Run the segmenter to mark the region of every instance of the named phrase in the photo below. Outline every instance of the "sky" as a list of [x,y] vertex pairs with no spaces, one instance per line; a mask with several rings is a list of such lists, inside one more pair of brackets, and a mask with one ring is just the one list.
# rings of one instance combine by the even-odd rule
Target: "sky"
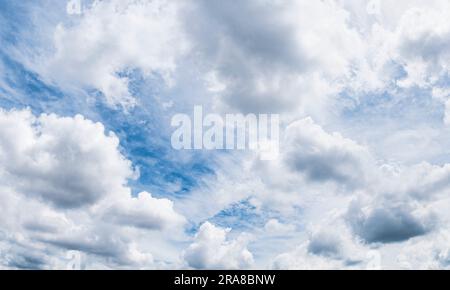
[[[0,0],[0,269],[450,269],[450,2],[446,0],[248,0],[242,1],[182,0]],[[279,156],[270,160],[261,159],[260,152],[249,150],[177,150],[173,148],[171,119],[178,114],[192,115],[197,105],[210,114],[277,114],[280,118]]]

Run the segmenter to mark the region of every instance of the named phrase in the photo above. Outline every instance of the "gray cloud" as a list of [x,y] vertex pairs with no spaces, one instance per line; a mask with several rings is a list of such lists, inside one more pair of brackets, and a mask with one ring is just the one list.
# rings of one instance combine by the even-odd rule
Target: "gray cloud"
[[365,181],[365,176],[369,167],[371,156],[366,149],[349,139],[344,138],[339,134],[330,134],[326,132],[310,118],[295,122],[288,127],[286,131],[286,145],[285,161],[293,170],[305,174],[310,180],[318,182],[334,181],[339,184],[351,187],[363,185]]
[[343,249],[342,241],[335,234],[322,232],[313,236],[309,243],[308,247],[308,251],[313,254],[327,257],[336,258],[341,257]]
[[412,238],[424,235],[433,229],[435,222],[432,215],[428,214],[422,216],[414,213],[414,209],[407,204],[395,205],[383,204],[369,209],[369,212],[364,213],[359,206],[353,205],[350,209],[348,215],[348,220],[352,227],[355,233],[369,243],[387,243],[402,242]]
[[[186,31],[204,69],[216,72],[220,81],[225,84],[225,89],[220,94],[225,105],[247,113],[296,111],[301,103],[314,100],[315,105],[320,106],[322,98],[326,97],[327,86],[321,79],[337,74],[341,75],[348,69],[347,62],[354,56],[347,53],[346,46],[352,42],[354,47],[356,33],[347,26],[345,16],[334,3],[291,1],[256,1],[252,0],[238,3],[233,1],[194,1],[185,14]],[[316,53],[326,48],[334,51],[326,58],[319,57]],[[317,17],[328,23],[327,29],[316,21]],[[333,37],[339,35],[339,42],[329,43],[329,37]],[[313,38],[316,47],[312,48],[308,38]]]

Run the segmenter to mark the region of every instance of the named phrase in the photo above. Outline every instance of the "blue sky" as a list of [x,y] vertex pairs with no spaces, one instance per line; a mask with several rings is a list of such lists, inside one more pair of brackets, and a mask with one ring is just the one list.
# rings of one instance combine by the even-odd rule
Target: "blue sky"
[[[450,262],[448,243],[450,236],[449,196],[450,164],[450,94],[449,79],[450,39],[449,4],[447,0],[385,1],[255,1],[232,2],[216,1],[116,0],[94,1],[0,1],[0,213],[0,268],[68,268],[73,251],[82,257],[84,268],[203,269],[364,269],[374,265],[385,269],[449,268]],[[174,150],[171,145],[171,118],[180,113],[191,115],[196,105],[213,114],[260,113],[280,114],[281,122],[280,158],[265,162],[253,151]],[[67,10],[79,2],[81,11]]]

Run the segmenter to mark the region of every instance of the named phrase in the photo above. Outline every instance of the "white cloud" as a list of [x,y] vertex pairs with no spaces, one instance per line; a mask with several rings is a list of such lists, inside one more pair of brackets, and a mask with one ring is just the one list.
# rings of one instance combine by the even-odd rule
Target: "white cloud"
[[[300,246],[296,251],[278,256],[273,265],[276,268],[356,268],[377,267],[398,269],[402,266],[395,260],[385,258],[385,256],[396,257],[397,253],[392,253],[391,248],[397,244],[407,243],[412,240],[427,239],[449,221],[447,196],[449,179],[448,165],[437,166],[426,163],[407,165],[395,165],[375,158],[370,150],[337,133],[329,134],[309,118],[293,123],[294,126],[286,131],[286,142],[281,147],[282,159],[277,161],[263,162],[255,160],[253,164],[239,167],[240,176],[253,176],[250,183],[243,178],[230,179],[229,183],[238,182],[242,188],[247,188],[248,196],[261,212],[276,210],[285,219],[303,223],[304,227],[312,224],[315,229],[309,237],[304,237],[302,230],[293,233],[299,238],[285,237],[293,241],[300,240]],[[316,168],[315,159],[320,160],[328,170],[318,170],[322,173],[337,172],[349,178],[333,178],[335,174],[320,182],[316,179],[304,178],[307,172]],[[302,170],[296,170],[286,165],[303,158],[309,162],[303,162]],[[281,225],[273,219],[264,227],[276,231]],[[267,249],[276,252],[273,248],[258,241],[258,250]],[[335,183],[342,185],[351,185],[337,190]],[[301,208],[300,212],[291,211],[296,207]],[[265,234],[257,237],[266,241]],[[337,160],[334,156],[344,156]],[[384,257],[382,261],[378,261],[380,256]],[[308,159],[304,156],[315,156]]]
[[179,31],[179,26],[177,16],[178,10],[182,3],[177,1],[165,1],[155,0],[149,1],[113,0],[111,1],[94,1],[91,7],[85,10],[80,20],[73,25],[65,25],[61,24],[57,27],[54,38],[55,52],[44,64],[43,74],[65,87],[78,86],[97,89],[105,95],[108,104],[115,105],[132,106],[136,104],[136,100],[128,88],[129,78],[125,75],[120,75],[136,68],[141,70],[147,76],[154,74],[161,75],[170,85],[172,72],[176,69],[177,58],[183,54],[188,47]]
[[223,229],[215,226],[208,222],[205,222],[200,228],[193,243],[187,248],[184,254],[184,259],[190,267],[198,269],[243,269],[251,267],[254,261],[252,253],[246,248],[249,241],[249,237],[244,234],[239,235],[236,239],[226,239],[231,229]]
[[318,269],[322,270],[345,269],[365,269],[369,261],[368,257],[369,249],[365,248],[352,238],[345,229],[338,233],[335,229],[327,228],[314,234],[294,250],[276,256],[272,263],[272,268],[283,270],[313,270]]
[[[204,93],[209,99],[213,94],[221,109],[235,109],[246,112],[289,112],[298,117],[312,115],[316,119],[327,118],[340,92],[350,90],[358,97],[363,97],[363,93],[386,91],[393,93],[417,85],[428,88],[438,83],[448,72],[446,61],[448,57],[448,2],[437,0],[425,5],[420,1],[397,1],[395,5],[387,1],[380,1],[380,15],[367,14],[368,1],[322,1],[314,2],[298,0],[290,1],[248,1],[239,4],[220,1],[190,1],[186,2],[157,0],[139,1],[111,1],[94,1],[75,24],[60,24],[55,34],[54,54],[40,62],[46,68],[40,73],[62,85],[92,87],[104,92],[109,104],[135,105],[136,101],[130,92],[126,72],[138,68],[147,75],[160,74],[170,86],[172,77],[195,78],[200,74],[208,79]],[[197,64],[194,69],[178,68],[177,63]]]
[[[343,206],[336,204],[327,208],[319,204],[309,204],[316,209],[305,208],[305,211],[310,211],[302,217],[307,220],[304,233],[298,233],[300,239],[296,248],[292,250],[292,248],[274,257],[271,262],[271,267],[277,269],[363,269],[367,268],[370,261],[369,253],[371,252],[371,248],[366,245],[356,236],[352,232],[347,225],[342,210]],[[328,201],[333,204],[333,199]],[[314,216],[313,210],[318,216]]]
[[[33,116],[29,111],[0,112],[0,209],[10,218],[0,221],[1,248],[3,263],[11,267],[52,265],[51,257],[57,249],[79,250],[97,257],[112,257],[113,265],[153,265],[159,257],[144,241],[151,240],[158,234],[182,228],[186,221],[174,208],[181,210],[190,221],[201,222],[207,220],[231,204],[248,199],[265,221],[269,214],[278,215],[288,226],[272,218],[258,233],[276,238],[298,229],[298,237],[292,238],[299,247],[277,257],[276,268],[329,268],[362,267],[364,258],[359,252],[375,247],[383,254],[389,254],[396,245],[410,245],[413,251],[424,249],[418,260],[428,260],[423,264],[444,267],[448,265],[448,250],[434,239],[450,220],[448,210],[449,165],[415,164],[430,156],[435,163],[444,164],[447,158],[445,151],[425,156],[422,151],[438,151],[427,141],[449,133],[434,127],[432,137],[425,137],[432,131],[429,126],[419,131],[414,123],[391,135],[378,121],[366,126],[381,131],[377,138],[387,140],[374,150],[374,144],[366,144],[363,136],[357,136],[358,142],[331,131],[348,132],[339,122],[333,123],[333,118],[346,118],[339,109],[346,103],[336,103],[343,91],[355,100],[356,107],[362,103],[362,113],[372,108],[362,100],[386,93],[387,105],[411,101],[418,87],[424,96],[446,105],[445,123],[449,120],[448,63],[450,46],[449,5],[448,0],[416,0],[380,1],[379,14],[368,14],[366,1],[246,1],[238,4],[228,1],[112,1],[98,1],[70,24],[59,24],[54,37],[54,54],[42,60],[40,73],[63,87],[94,88],[101,91],[110,105],[136,105],[127,74],[137,68],[147,75],[161,75],[166,85],[172,85],[172,76],[178,76],[187,83],[205,79],[205,91],[200,92],[199,101],[218,100],[219,108],[251,112],[284,112],[283,121],[303,118],[287,127],[280,160],[269,162],[253,161],[251,154],[233,155],[228,162],[220,162],[215,175],[198,183],[203,185],[174,203],[166,199],[158,199],[145,192],[133,198],[126,182],[134,175],[130,162],[120,154],[118,137],[82,117],[62,118],[52,115]],[[186,264],[193,268],[245,268],[253,266],[253,256],[248,249],[249,242],[245,234],[231,239],[232,232],[205,223],[184,255]],[[309,236],[301,230],[311,224],[315,230]],[[409,159],[398,165],[382,159]],[[176,94],[168,104],[167,108],[179,102]],[[178,69],[179,60],[192,67]],[[180,86],[181,95],[195,98]],[[335,218],[338,222],[330,227],[328,217]],[[399,267],[398,261],[388,261],[390,267]],[[403,260],[416,259],[407,252]]]
[[408,77],[400,82],[400,86],[408,86],[417,85],[423,87],[427,87],[435,85],[440,79],[448,74],[450,68],[447,61],[450,57],[450,25],[447,20],[450,15],[449,10],[450,6],[446,5],[438,9],[412,9],[407,11],[402,18],[396,32],[398,55],[398,61],[404,64]]
[[294,250],[294,251],[277,256],[273,264],[273,268],[277,270],[336,270],[344,268],[341,261],[331,260],[325,257],[315,255],[308,253],[307,246],[303,245]]
[[174,210],[172,202],[166,199],[155,199],[148,193],[141,193],[134,199],[127,185],[128,180],[134,176],[130,162],[119,152],[119,139],[112,133],[105,134],[103,125],[87,120],[81,116],[72,117],[59,117],[55,115],[43,115],[36,117],[28,110],[22,111],[0,111],[0,207],[3,217],[0,223],[0,234],[9,254],[0,259],[0,264],[6,267],[17,268],[41,268],[64,267],[64,260],[54,261],[58,257],[64,257],[64,251],[74,250],[89,255],[92,260],[107,267],[155,267],[153,256],[145,240],[150,238],[155,241],[161,237],[155,238],[157,231],[166,230],[172,234],[165,242],[181,237],[185,219]]
[[5,184],[9,184],[17,190],[22,192],[33,198],[41,198],[59,207],[71,208],[84,206],[95,203],[110,193],[120,192],[128,179],[133,177],[133,172],[130,167],[130,162],[123,157],[118,150],[119,140],[114,134],[110,133],[105,136],[103,125],[89,121],[80,116],[72,118],[61,118],[54,115],[42,115],[37,118],[32,115],[30,111],[15,111],[7,112],[1,111],[0,116],[0,164],[2,171],[2,179]]
[[115,200],[113,204],[108,204],[105,208],[104,220],[118,224],[134,226],[140,228],[146,229],[167,230],[173,231],[182,228],[186,221],[184,217],[175,212],[172,201],[165,199],[159,199],[153,198],[150,193],[142,192],[135,198],[124,198],[121,200]]
[[268,235],[273,236],[293,234],[294,233],[296,229],[294,225],[286,224],[281,223],[281,222],[276,219],[271,219],[265,224],[264,229],[265,231]]
[[448,229],[444,229],[423,238],[410,240],[400,248],[396,257],[396,261],[401,269],[408,270],[435,270],[450,269],[450,252],[449,243],[450,237]]

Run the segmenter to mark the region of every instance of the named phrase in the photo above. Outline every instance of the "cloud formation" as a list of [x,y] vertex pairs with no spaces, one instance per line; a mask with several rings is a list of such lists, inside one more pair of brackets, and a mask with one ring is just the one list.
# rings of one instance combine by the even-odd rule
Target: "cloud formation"
[[[85,1],[80,15],[67,15],[60,3],[48,1],[43,8],[5,2],[5,9],[0,9],[0,37],[5,46],[0,47],[0,147],[0,211],[5,218],[0,219],[0,268],[66,268],[66,251],[77,251],[85,255],[90,268],[170,268],[213,269],[270,268],[287,269],[310,268],[450,268],[448,243],[450,166],[448,156],[450,112],[449,68],[450,46],[450,5],[448,0],[422,0],[370,1],[350,0],[228,1],[110,0],[106,1]],[[164,129],[175,110],[190,111],[193,103],[205,105],[205,110],[224,113],[281,113],[280,159],[261,162],[253,152],[172,152]],[[141,177],[138,166],[149,166]],[[149,123],[157,129],[147,136]],[[41,99],[41,90],[51,87]]]
[[0,231],[3,236],[2,241],[10,253],[0,261],[3,265],[15,268],[35,268],[58,267],[48,261],[52,253],[73,250],[112,260],[116,265],[152,266],[152,254],[141,250],[142,244],[132,238],[137,236],[128,227],[154,231],[170,230],[174,236],[182,231],[186,220],[174,210],[172,202],[166,199],[157,199],[145,192],[139,194],[136,198],[132,197],[130,188],[127,187],[128,180],[135,175],[130,162],[120,152],[118,138],[112,133],[106,133],[103,125],[86,119],[80,115],[73,117],[61,117],[54,115],[41,115],[36,117],[28,110],[2,111],[0,113],[0,179],[1,183],[0,208],[5,217],[0,224]]
[[364,181],[367,169],[371,156],[367,149],[351,140],[342,137],[339,133],[329,134],[326,132],[310,118],[307,118],[293,123],[288,126],[285,133],[285,148],[286,146],[285,160],[292,170],[304,173],[311,180],[319,182],[333,181],[344,184],[353,185],[357,185]]
[[119,141],[114,134],[105,135],[103,125],[89,121],[78,115],[73,118],[61,118],[54,115],[42,115],[36,118],[30,111],[2,111],[0,115],[0,144],[1,150],[0,159],[3,180],[18,191],[25,193],[32,198],[41,198],[57,207],[68,208],[74,208],[92,205],[111,193],[117,193],[123,189],[127,179],[132,178],[134,174],[129,161],[122,156],[118,149]]
[[55,51],[43,68],[45,75],[63,86],[80,86],[99,90],[105,97],[108,104],[113,106],[120,105],[127,107],[136,105],[136,99],[130,91],[128,73],[135,69],[141,70],[143,74],[148,76],[156,75],[165,79],[167,83],[171,83],[171,73],[176,69],[177,59],[187,50],[187,44],[181,34],[177,16],[179,7],[181,3],[177,1],[114,1],[96,1],[87,9],[83,11],[83,17],[74,24],[70,25],[61,24],[56,28],[54,38],[54,47]]
[[226,239],[231,229],[223,229],[215,226],[208,222],[205,222],[199,229],[192,244],[187,248],[184,254],[184,259],[190,267],[197,269],[239,269],[251,267],[254,261],[252,253],[246,248],[249,241],[249,237],[244,234],[239,235],[236,239]]

